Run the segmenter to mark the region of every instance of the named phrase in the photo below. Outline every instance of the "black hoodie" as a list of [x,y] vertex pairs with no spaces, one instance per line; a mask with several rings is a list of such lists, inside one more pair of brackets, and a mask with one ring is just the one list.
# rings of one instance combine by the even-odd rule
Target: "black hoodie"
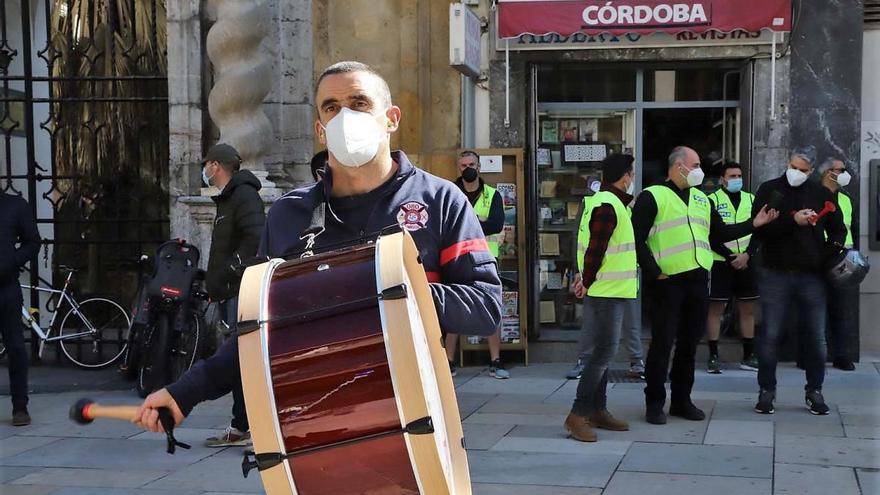
[[241,276],[241,263],[256,255],[265,221],[264,204],[258,192],[261,187],[259,179],[247,170],[240,170],[234,174],[219,195],[212,198],[218,207],[214,223],[206,280],[207,290],[213,300],[224,300],[238,295]]
[[809,273],[820,273],[830,256],[839,251],[833,244],[844,244],[846,236],[846,230],[840,210],[823,216],[815,225],[798,226],[794,220],[793,213],[803,209],[811,209],[817,212],[822,211],[826,202],[834,203],[835,199],[827,189],[810,179],[798,187],[790,187],[784,175],[780,177],[766,182],[759,187],[752,207],[753,217],[765,205],[780,208],[780,215],[777,220],[756,230],[751,242],[760,242],[758,248],[763,252],[763,266],[778,271]]
[[20,197],[0,192],[0,287],[13,286],[18,287],[19,269],[27,263],[38,252],[40,244],[40,238],[32,211],[27,201]]

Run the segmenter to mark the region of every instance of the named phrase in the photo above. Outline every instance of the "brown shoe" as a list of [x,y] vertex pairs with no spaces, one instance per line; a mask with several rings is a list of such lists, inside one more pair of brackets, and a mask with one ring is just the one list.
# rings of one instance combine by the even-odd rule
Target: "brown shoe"
[[564,425],[564,427],[571,437],[582,442],[597,442],[597,436],[592,428],[589,420],[585,417],[570,413],[566,419]]
[[607,409],[603,409],[592,414],[589,419],[590,424],[598,428],[615,431],[629,431],[629,424],[625,421],[614,418]]
[[26,426],[31,423],[31,419],[26,409],[21,410],[13,411],[12,422],[12,426]]

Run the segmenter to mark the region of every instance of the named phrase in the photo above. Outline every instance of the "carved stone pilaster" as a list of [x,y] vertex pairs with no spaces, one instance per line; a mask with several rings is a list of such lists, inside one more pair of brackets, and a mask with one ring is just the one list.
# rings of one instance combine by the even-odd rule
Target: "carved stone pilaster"
[[262,103],[271,88],[271,72],[269,62],[262,50],[261,45],[269,30],[269,24],[272,20],[266,0],[209,0],[209,6],[216,14],[216,19],[207,36],[206,43],[207,52],[215,70],[215,82],[209,96],[209,112],[220,131],[220,141],[234,145],[243,159],[243,168],[250,170],[259,177],[263,185],[261,193],[264,197],[276,197],[284,192],[268,179],[264,161],[270,147],[273,134],[271,124],[263,110]]

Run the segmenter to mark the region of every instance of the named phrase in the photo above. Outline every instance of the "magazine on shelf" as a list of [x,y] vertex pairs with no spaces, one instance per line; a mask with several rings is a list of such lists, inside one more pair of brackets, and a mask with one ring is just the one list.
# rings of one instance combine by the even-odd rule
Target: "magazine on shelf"
[[503,201],[504,208],[516,206],[517,201],[516,196],[516,185],[513,183],[497,183],[495,187],[498,192],[501,196]]
[[514,225],[506,224],[503,227],[499,244],[499,259],[513,259],[517,258],[516,229]]
[[558,121],[554,120],[545,120],[541,122],[541,141],[545,143],[549,143],[551,144],[559,142],[559,130]]
[[514,291],[502,291],[502,316],[506,317],[518,315],[518,292]]
[[501,341],[504,343],[519,343],[521,338],[520,331],[520,324],[518,316],[507,316],[502,318],[501,336]]

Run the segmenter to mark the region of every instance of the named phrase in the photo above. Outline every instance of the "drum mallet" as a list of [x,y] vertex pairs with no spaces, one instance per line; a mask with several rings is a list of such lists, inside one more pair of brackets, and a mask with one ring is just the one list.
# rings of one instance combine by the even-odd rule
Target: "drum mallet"
[[[80,424],[87,424],[98,418],[107,418],[127,421],[131,421],[136,415],[138,406],[106,406],[100,405],[87,398],[82,398],[72,405],[69,412],[70,419]],[[170,409],[162,407],[158,409],[160,423],[165,431],[167,442],[167,451],[170,455],[175,453],[175,447],[190,449],[190,445],[178,441],[173,437],[174,420]]]

